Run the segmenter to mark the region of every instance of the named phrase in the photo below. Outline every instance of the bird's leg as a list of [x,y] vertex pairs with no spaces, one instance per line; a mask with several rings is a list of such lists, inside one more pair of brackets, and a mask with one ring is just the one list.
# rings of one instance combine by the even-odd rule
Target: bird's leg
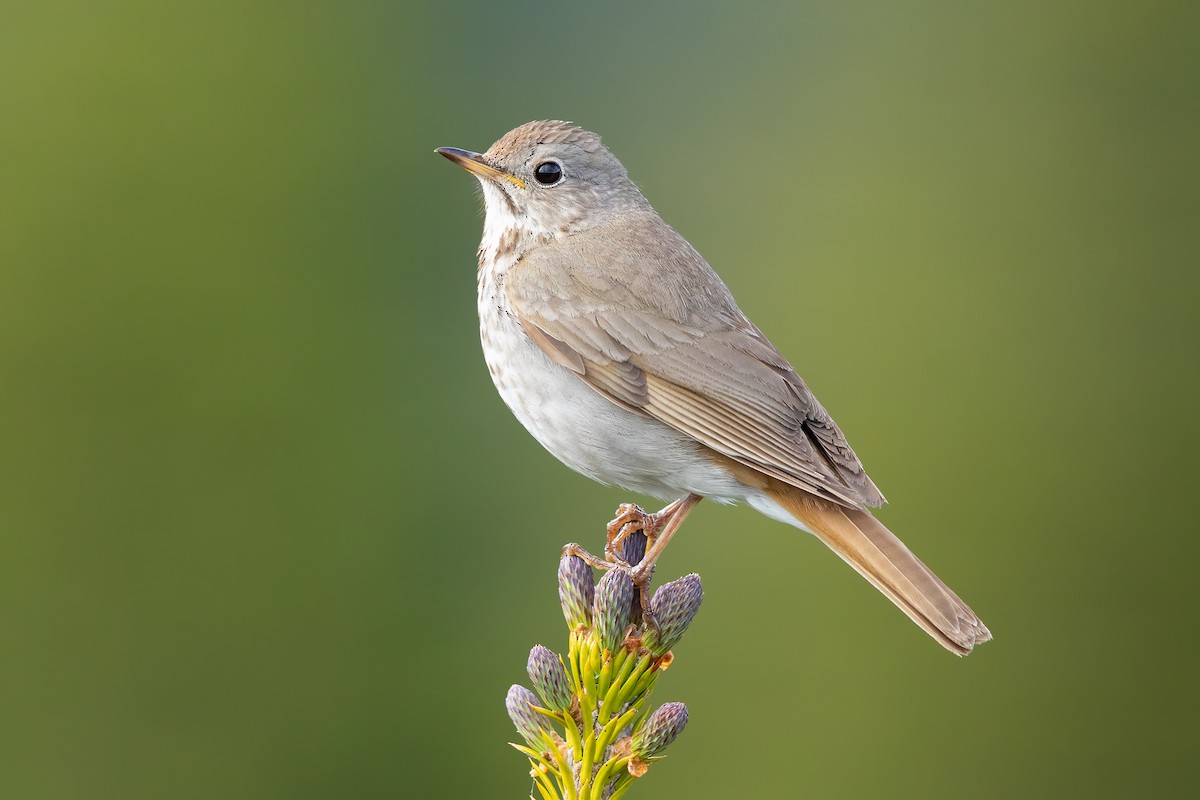
[[607,524],[605,554],[606,560],[625,563],[621,557],[619,548],[628,538],[639,531],[647,536],[647,548],[652,543],[658,532],[676,511],[683,501],[681,498],[655,513],[647,513],[637,504],[621,504],[617,510],[617,516]]
[[606,559],[610,561],[623,561],[618,554],[618,546],[632,534],[642,530],[649,537],[656,526],[655,518],[657,514],[649,514],[635,504],[621,504],[617,510],[617,516],[607,524],[605,554]]
[[[573,555],[581,558],[591,567],[602,570],[607,570],[619,565],[631,569],[637,587],[646,595],[655,563],[676,531],[694,506],[700,502],[701,496],[690,494],[653,513],[648,513],[635,504],[621,504],[617,510],[617,517],[607,524],[604,559],[593,555],[576,543],[566,544],[562,550],[562,556]],[[618,548],[627,538],[640,531],[647,536],[646,555],[636,564],[630,564],[621,556]]]
[[634,582],[644,600],[643,605],[643,618],[651,624],[655,624],[649,605],[649,586],[655,564],[671,539],[691,511],[702,499],[700,495],[690,494],[674,502],[655,514],[645,516],[649,518],[651,525],[643,529],[647,536],[647,550],[645,556],[634,568],[632,573]]
[[[635,504],[621,504],[617,510],[617,517],[608,523],[605,556],[608,561],[622,561],[618,554],[618,546],[632,534],[641,531],[647,536],[647,552],[641,563],[652,567],[676,529],[691,510],[702,498],[696,495],[688,495],[677,500],[655,513],[648,513]],[[660,538],[665,539],[660,546],[656,544]]]
[[606,560],[593,555],[576,543],[569,543],[562,548],[560,558],[570,555],[576,556],[580,558],[591,567],[596,569],[607,570],[616,565],[613,560]]

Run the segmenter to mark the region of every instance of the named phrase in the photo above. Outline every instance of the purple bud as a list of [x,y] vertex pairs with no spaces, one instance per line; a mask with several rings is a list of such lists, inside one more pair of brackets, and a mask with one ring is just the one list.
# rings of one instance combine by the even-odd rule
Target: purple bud
[[661,586],[655,593],[650,603],[650,609],[655,625],[648,625],[643,644],[656,655],[661,655],[672,649],[679,641],[697,613],[703,597],[701,582],[698,575],[692,574]]
[[616,650],[624,640],[629,625],[633,592],[632,578],[627,570],[615,565],[604,575],[597,588],[595,599],[595,628],[602,648],[612,651]]
[[638,531],[629,535],[622,541],[620,557],[625,561],[631,565],[637,565],[645,556],[647,545],[647,538],[644,532]]
[[562,711],[570,708],[572,696],[564,666],[559,656],[541,645],[536,645],[530,652],[527,664],[527,671],[534,688],[544,702],[545,706],[553,710]]
[[[622,559],[631,565],[636,565],[641,562],[645,555],[647,547],[647,538],[644,532],[638,531],[629,535],[622,541],[620,555]],[[635,625],[640,626],[642,621],[642,614],[644,601],[639,590],[635,588],[634,596],[631,605],[631,622]],[[649,577],[653,577],[654,567],[650,566]]]
[[595,582],[592,570],[581,557],[566,554],[561,560],[558,571],[559,595],[562,608],[569,627],[573,630],[579,626],[591,624],[591,614],[595,591]]
[[540,748],[543,741],[543,733],[545,729],[541,715],[531,709],[531,705],[538,705],[537,699],[531,691],[520,685],[513,685],[508,692],[506,699],[506,705],[507,711],[519,734],[530,744]]
[[671,702],[663,705],[647,718],[644,723],[633,736],[631,748],[634,755],[642,759],[653,757],[662,751],[682,732],[688,721],[687,705],[679,702]]

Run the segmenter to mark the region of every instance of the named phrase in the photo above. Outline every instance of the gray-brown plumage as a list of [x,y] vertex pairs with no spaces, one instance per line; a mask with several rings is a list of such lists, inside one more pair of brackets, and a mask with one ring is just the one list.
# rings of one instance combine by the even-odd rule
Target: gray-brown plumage
[[744,502],[774,518],[813,532],[945,647],[961,655],[991,636],[973,612],[866,510],[885,502],[843,434],[788,362],[739,309],[728,290],[700,255],[657,215],[598,137],[569,123],[532,122],[507,134],[484,155],[446,148],[438,150],[479,176],[487,208],[479,271],[481,334],[488,366],[503,398],[534,436],[565,464],[597,480],[667,499],[704,495],[725,502]]

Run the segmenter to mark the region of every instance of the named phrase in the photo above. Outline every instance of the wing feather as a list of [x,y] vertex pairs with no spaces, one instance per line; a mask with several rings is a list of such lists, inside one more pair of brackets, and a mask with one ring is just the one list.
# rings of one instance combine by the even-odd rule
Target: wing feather
[[[536,344],[551,357],[619,406],[657,418],[719,453],[767,475],[847,507],[860,508],[885,502],[844,436],[789,363],[737,307],[724,284],[690,246],[657,218],[627,220],[620,235],[584,233],[535,249],[505,274],[504,293],[510,309]],[[666,261],[646,258],[648,252],[671,254]]]

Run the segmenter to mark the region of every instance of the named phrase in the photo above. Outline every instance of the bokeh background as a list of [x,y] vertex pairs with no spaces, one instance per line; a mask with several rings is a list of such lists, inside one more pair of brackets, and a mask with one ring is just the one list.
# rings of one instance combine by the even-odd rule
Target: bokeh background
[[308,798],[525,797],[530,787],[501,703],[533,644],[566,641],[553,585],[558,546],[571,539],[597,546],[612,508],[631,497],[571,474],[539,449],[496,398],[479,353],[473,291],[481,206],[472,179],[431,153],[440,144],[480,149],[529,118],[564,117],[601,132],[661,213],[701,250],[837,417],[892,504],[881,514],[990,624],[997,639],[963,662],[946,654],[813,540],[746,510],[703,506],[662,561],[660,577],[701,572],[708,599],[657,694],[690,704],[692,724],[637,797],[1148,797],[1181,793],[1195,765],[1197,527],[1194,520],[1200,216],[1200,13],[1188,2],[835,3],[155,2],[7,2],[0,11],[0,790],[2,798]]

